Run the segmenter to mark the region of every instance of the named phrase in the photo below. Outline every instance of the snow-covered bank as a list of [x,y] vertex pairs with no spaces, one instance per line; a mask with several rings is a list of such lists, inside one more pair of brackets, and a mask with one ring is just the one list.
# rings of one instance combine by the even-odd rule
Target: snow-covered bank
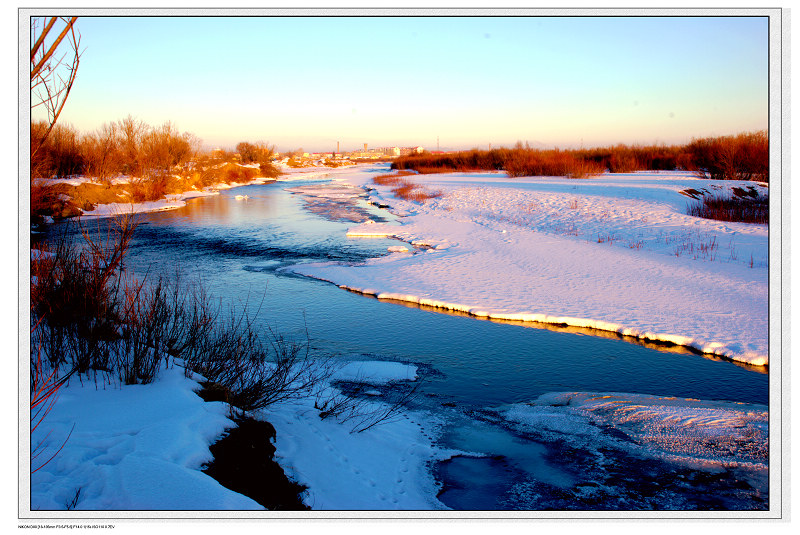
[[[340,422],[333,418],[321,419],[312,397],[270,408],[264,415],[276,429],[276,458],[290,478],[309,487],[305,501],[312,509],[325,510],[429,510],[446,509],[436,498],[439,487],[430,470],[429,463],[437,459],[445,459],[454,454],[434,446],[434,434],[440,425],[431,414],[401,410],[379,425],[360,432],[353,432],[354,424],[351,420]],[[386,386],[396,381],[416,380],[416,366],[390,362],[367,361],[349,363],[337,372],[333,380],[364,382],[369,385]],[[381,391],[371,390],[364,393],[371,399],[359,409],[367,416],[372,410],[379,414],[388,405],[380,399]]]
[[[257,502],[227,489],[200,471],[201,466],[212,458],[208,448],[233,422],[226,417],[229,408],[222,402],[205,403],[193,390],[200,388],[197,382],[185,378],[181,368],[163,370],[158,380],[152,384],[123,386],[82,384],[74,377],[68,386],[62,387],[56,405],[31,436],[32,448],[42,442],[42,452],[32,463],[34,469],[45,464],[31,476],[30,510],[174,510],[263,509]],[[53,460],[44,464],[54,454]]]
[[643,339],[669,342],[754,365],[768,365],[768,226],[722,222],[684,215],[686,204],[692,200],[680,192],[691,188],[716,192],[751,186],[763,192],[767,187],[739,181],[712,181],[677,172],[605,175],[584,180],[539,177],[510,180],[502,173],[460,173],[417,176],[415,181],[445,193],[442,197],[420,204],[393,198],[389,188],[371,184],[369,174],[346,175],[346,183],[370,188],[375,201],[390,204],[395,213],[402,214],[401,225],[362,224],[349,230],[348,236],[390,236],[420,246],[415,255],[396,253],[355,266],[330,263],[298,265],[292,271],[380,298],[407,301],[495,319],[563,324],[606,330]]
[[[327,168],[323,166],[317,166],[294,168],[281,164],[277,164],[281,174],[277,179],[258,177],[248,182],[227,184],[223,183],[210,186],[200,190],[192,190],[177,194],[171,194],[160,200],[138,203],[115,203],[96,205],[94,210],[83,212],[83,216],[92,217],[110,217],[121,214],[153,212],[178,209],[186,205],[186,201],[196,198],[217,195],[222,191],[238,187],[275,182],[284,182],[318,180],[324,177],[334,177],[339,174],[353,173],[356,166],[336,168]],[[61,181],[76,185],[88,179],[65,179]],[[360,168],[369,167],[360,163]],[[54,184],[60,181],[55,179]]]
[[[31,511],[110,510],[264,510],[258,502],[227,489],[199,470],[212,459],[209,448],[233,424],[225,402],[205,402],[197,395],[199,375],[187,380],[181,367],[177,366],[164,370],[153,384],[124,386],[72,379],[60,392],[53,409],[30,437],[32,446],[42,443],[41,453],[32,462],[33,468],[42,467],[31,475]],[[315,405],[321,398],[312,394],[303,399],[275,404],[255,415],[276,427],[276,459],[292,479],[310,487],[302,498],[312,509],[369,510],[403,509],[410,510],[443,509],[436,499],[437,485],[428,468],[429,461],[450,455],[434,446],[432,431],[436,428],[432,415],[401,410],[378,426],[353,434],[353,420],[339,422],[335,416],[321,419]],[[389,389],[394,382],[416,380],[416,366],[392,362],[351,362],[338,369],[332,380],[356,382]],[[380,415],[387,405],[377,390],[359,403],[359,412],[368,418],[374,410]],[[337,393],[332,386],[320,385],[327,396]]]

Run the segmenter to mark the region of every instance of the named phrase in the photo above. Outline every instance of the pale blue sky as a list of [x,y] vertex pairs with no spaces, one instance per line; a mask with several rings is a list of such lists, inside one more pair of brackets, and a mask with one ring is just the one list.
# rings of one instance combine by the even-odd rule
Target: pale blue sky
[[621,143],[682,143],[694,137],[729,134],[768,128],[768,19],[754,18],[473,17],[452,18],[388,17],[279,18],[86,17],[77,20],[84,50],[74,90],[60,120],[87,132],[130,115],[155,126],[170,120],[179,130],[194,133],[207,146],[231,147],[240,141],[268,141],[283,151],[300,147],[310,150],[348,150],[364,145],[419,145],[435,150],[438,136],[442,148],[510,146],[519,140],[535,146],[594,146]]

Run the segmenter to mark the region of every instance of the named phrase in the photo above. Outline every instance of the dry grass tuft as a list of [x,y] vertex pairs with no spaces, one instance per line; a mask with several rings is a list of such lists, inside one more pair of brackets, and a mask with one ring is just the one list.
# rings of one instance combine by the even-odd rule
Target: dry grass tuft
[[396,174],[389,174],[379,175],[373,178],[373,182],[378,185],[388,186],[392,186],[391,191],[399,198],[406,200],[417,202],[424,202],[429,199],[439,197],[443,194],[440,190],[431,191],[418,183],[409,180],[403,177],[417,174],[412,171],[402,171]]
[[413,171],[401,171],[395,174],[386,174],[378,175],[373,178],[373,183],[384,186],[397,185],[403,181],[402,177],[417,174]]
[[756,194],[755,196],[744,195],[740,196],[736,195],[729,197],[708,195],[704,196],[695,203],[687,206],[687,213],[693,216],[723,221],[765,224],[769,223],[769,197]]

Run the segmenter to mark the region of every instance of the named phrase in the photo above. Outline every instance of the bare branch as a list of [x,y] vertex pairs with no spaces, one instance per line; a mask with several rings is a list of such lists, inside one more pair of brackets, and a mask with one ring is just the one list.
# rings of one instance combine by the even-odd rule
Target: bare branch
[[[31,73],[31,79],[34,79],[47,64],[50,58],[55,52],[66,35],[71,32],[78,17],[73,17],[68,21],[66,26],[56,40],[44,54],[41,59],[32,66]],[[52,18],[50,22],[45,29],[37,44],[40,47],[44,38],[51,29],[54,22],[55,22]],[[32,49],[31,54],[31,61],[34,62],[36,49]]]
[[44,28],[42,33],[39,37],[34,45],[31,50],[31,61],[33,62],[37,51],[42,45],[46,36],[49,32],[56,21],[58,17],[51,17],[47,24]]
[[[44,105],[48,118],[47,127],[43,135],[31,149],[31,158],[33,158],[44,144],[54,127],[65,105],[74,83],[80,61],[80,34],[75,31],[75,24],[77,17],[66,18],[50,17],[31,49],[31,109]],[[58,38],[44,51],[46,37],[52,30],[55,23],[60,19],[66,23]],[[62,44],[67,37],[71,50],[62,54],[60,58],[55,59],[54,55]],[[38,19],[32,19],[32,37],[34,36],[39,23]],[[65,77],[58,72],[66,69],[69,74]],[[66,62],[68,55],[72,55],[72,61]]]

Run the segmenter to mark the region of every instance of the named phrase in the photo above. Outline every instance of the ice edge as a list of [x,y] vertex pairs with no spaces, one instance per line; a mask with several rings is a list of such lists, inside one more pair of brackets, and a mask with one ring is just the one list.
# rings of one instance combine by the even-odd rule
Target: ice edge
[[456,311],[480,318],[531,323],[541,323],[588,328],[616,333],[620,335],[646,341],[667,343],[694,349],[700,352],[755,366],[768,366],[768,355],[753,351],[738,353],[721,343],[673,334],[656,333],[623,326],[619,324],[597,320],[533,313],[521,313],[493,312],[484,308],[420,297],[415,295],[381,291],[371,288],[359,288],[341,284],[318,276],[306,275],[312,278],[336,284],[339,288],[356,293],[375,297],[380,300],[389,300],[400,301],[447,310]]

